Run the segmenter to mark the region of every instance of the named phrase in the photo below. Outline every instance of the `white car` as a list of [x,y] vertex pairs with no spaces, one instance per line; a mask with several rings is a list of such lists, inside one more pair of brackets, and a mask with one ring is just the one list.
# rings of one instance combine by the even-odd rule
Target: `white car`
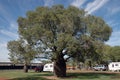
[[96,71],[103,71],[107,70],[106,66],[104,65],[97,65],[92,68]]

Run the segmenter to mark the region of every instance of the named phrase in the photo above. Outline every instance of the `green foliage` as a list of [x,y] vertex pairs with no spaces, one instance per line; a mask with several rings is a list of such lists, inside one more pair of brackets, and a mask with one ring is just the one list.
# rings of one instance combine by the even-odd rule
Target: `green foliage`
[[109,54],[110,60],[115,61],[120,61],[120,46],[114,46],[114,48],[113,46],[109,52],[111,53]]
[[87,27],[87,31],[89,35],[93,38],[97,40],[106,41],[108,40],[110,35],[111,35],[112,29],[105,23],[106,22],[101,19],[101,18],[89,15],[89,17],[88,15],[85,19],[86,23],[87,24],[85,25],[90,27]]
[[[48,48],[53,53],[51,54],[48,53],[49,56],[50,54],[53,60],[59,59],[65,55],[67,55],[70,57],[66,59],[66,60],[72,57],[76,58],[77,60],[80,59],[83,63],[86,59],[90,59],[93,61],[100,60],[101,55],[102,57],[101,51],[103,48],[103,42],[107,41],[109,38],[111,34],[112,30],[105,22],[105,21],[98,17],[97,17],[90,15],[86,15],[85,11],[72,6],[65,8],[61,5],[55,5],[51,7],[39,7],[34,11],[28,11],[26,17],[19,17],[18,21],[19,29],[18,33],[19,31],[20,38],[21,38],[27,41],[27,42],[30,46],[35,48],[39,53],[44,53]],[[63,53],[64,49],[66,51]],[[79,55],[79,59],[78,57]]]
[[103,55],[102,59],[103,61],[108,63],[110,61],[120,61],[120,46],[116,46],[112,47],[108,45],[104,45],[104,46],[102,51]]
[[30,63],[30,61],[34,58],[35,54],[35,52],[31,47],[29,44],[22,43],[24,42],[20,40],[17,41],[12,41],[8,42],[7,47],[10,53],[9,52],[10,59],[13,63],[22,62],[26,63]]
[[112,47],[108,45],[104,45],[102,50],[103,58],[102,56],[102,61],[106,62],[107,64],[109,60],[110,61],[111,60],[110,55],[111,49]]

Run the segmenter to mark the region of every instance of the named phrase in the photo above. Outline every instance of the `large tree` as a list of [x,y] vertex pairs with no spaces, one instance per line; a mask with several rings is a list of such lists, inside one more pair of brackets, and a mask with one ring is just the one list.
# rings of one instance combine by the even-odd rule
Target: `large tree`
[[9,49],[9,54],[10,58],[9,58],[11,62],[15,63],[13,64],[19,63],[23,63],[24,65],[24,72],[28,72],[28,65],[29,65],[31,60],[33,60],[36,54],[35,50],[31,48],[32,47],[28,44],[26,44],[21,40],[16,40],[18,41],[12,40],[14,41],[9,41],[7,45],[8,51]]
[[[26,17],[19,17],[18,21],[19,29],[19,33],[20,37],[26,40],[28,44],[32,45],[31,46],[37,48],[35,49],[39,51],[42,53],[49,49],[52,53],[52,55],[50,52],[51,58],[54,62],[54,72],[57,77],[65,77],[66,75],[66,61],[71,57],[75,58],[75,55],[81,56],[83,51],[83,53],[86,53],[85,56],[88,55],[88,56],[94,54],[91,52],[96,52],[96,43],[103,42],[108,40],[112,30],[111,29],[101,18],[90,15],[86,15],[85,11],[72,6],[65,8],[61,5],[56,5],[58,6],[46,7],[39,7],[34,11],[28,11]],[[63,57],[66,55],[68,55],[67,59]]]

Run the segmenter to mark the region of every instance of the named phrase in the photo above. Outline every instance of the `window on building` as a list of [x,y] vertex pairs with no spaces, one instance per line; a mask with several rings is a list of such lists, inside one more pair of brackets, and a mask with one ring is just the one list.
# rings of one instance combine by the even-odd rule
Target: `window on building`
[[50,67],[53,67],[53,65],[50,65]]
[[112,64],[112,67],[114,67],[114,64]]
[[118,64],[115,64],[115,66],[118,66]]

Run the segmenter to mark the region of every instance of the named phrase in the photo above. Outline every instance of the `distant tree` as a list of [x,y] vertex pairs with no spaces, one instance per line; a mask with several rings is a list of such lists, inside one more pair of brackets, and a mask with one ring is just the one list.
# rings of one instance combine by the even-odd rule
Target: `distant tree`
[[120,46],[115,46],[110,48],[112,49],[109,51],[109,55],[108,55],[110,60],[113,61],[120,61]]
[[108,62],[106,63],[113,61],[120,61],[120,46],[114,46],[114,47],[107,45],[105,45],[102,52],[103,54],[102,60],[105,62]]
[[112,60],[110,58],[110,54],[112,47],[110,45],[106,45],[106,43],[103,47],[103,49],[101,51],[102,55],[100,64],[101,63],[107,64],[110,63],[108,62]]
[[[65,77],[66,75],[66,62],[70,57],[76,58],[75,54],[81,57],[82,56],[87,56],[82,59],[80,59],[84,61],[84,59],[89,58],[90,55],[92,58],[93,53],[97,52],[98,48],[99,45],[96,43],[100,42],[101,43],[108,40],[112,30],[101,18],[85,14],[85,11],[72,6],[70,6],[67,8],[65,8],[61,5],[55,5],[57,6],[47,7],[39,7],[34,11],[29,11],[26,16],[25,18],[21,17],[19,17],[18,21],[19,29],[19,33],[20,37],[26,40],[28,44],[32,47],[33,47],[37,48],[35,49],[42,53],[47,51],[45,50],[49,49],[53,53],[51,54],[50,52],[51,58],[54,62],[54,72],[55,76],[60,77]],[[63,57],[66,55],[68,55],[67,59]]]
[[16,41],[15,40],[13,41],[9,41],[7,45],[7,47],[10,53],[9,54],[10,58],[9,59],[14,63],[24,63],[24,72],[28,72],[28,66],[30,62],[35,56],[36,52],[32,49],[30,45],[23,43],[24,42],[20,40]]

